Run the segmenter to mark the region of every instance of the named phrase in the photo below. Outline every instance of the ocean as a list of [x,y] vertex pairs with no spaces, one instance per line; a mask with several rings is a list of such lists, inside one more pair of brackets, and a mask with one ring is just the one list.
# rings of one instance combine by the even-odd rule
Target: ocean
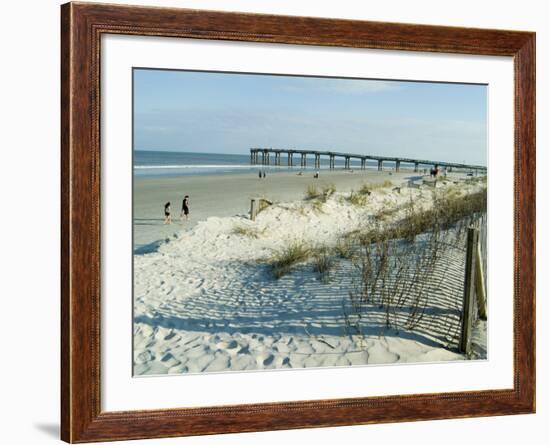
[[[291,169],[297,171],[303,169],[298,165],[288,168],[286,155],[282,154],[281,166],[274,166],[250,165],[250,154],[237,155],[229,154],[182,152],[154,151],[135,150],[133,159],[135,176],[150,176],[157,177],[199,175],[213,175],[243,173],[248,172],[252,174],[264,169],[272,173]],[[327,157],[321,157],[321,169],[329,169],[329,161]],[[314,170],[314,163],[313,156],[308,156],[307,170]],[[335,168],[344,168],[344,159],[336,159]],[[351,160],[351,168],[360,168],[360,162]],[[367,162],[367,168],[376,168],[376,162]],[[294,155],[294,164],[301,162],[299,156]]]

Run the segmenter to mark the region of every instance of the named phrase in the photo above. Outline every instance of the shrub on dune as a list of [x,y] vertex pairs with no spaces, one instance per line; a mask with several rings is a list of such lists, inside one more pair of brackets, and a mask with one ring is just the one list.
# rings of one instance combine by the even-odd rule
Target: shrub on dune
[[334,264],[330,252],[327,248],[320,248],[315,251],[314,256],[313,265],[314,269],[320,276],[320,280],[324,283],[328,282],[330,277],[329,276],[331,270]]
[[310,200],[315,199],[321,196],[321,192],[319,190],[315,185],[311,184],[307,187],[305,194],[305,198],[306,200]]
[[275,252],[269,260],[273,276],[278,279],[289,273],[292,267],[293,266],[308,259],[312,253],[312,249],[305,243],[301,241],[294,241],[277,252]]
[[243,236],[253,238],[258,238],[259,234],[258,230],[254,227],[249,227],[237,225],[238,226],[233,227],[232,232],[230,232],[234,235]]

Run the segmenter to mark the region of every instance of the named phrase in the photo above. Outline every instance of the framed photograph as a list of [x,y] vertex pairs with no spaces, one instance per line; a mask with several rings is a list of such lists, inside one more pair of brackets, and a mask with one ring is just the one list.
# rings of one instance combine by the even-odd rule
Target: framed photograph
[[535,412],[535,33],[524,32],[68,2],[62,6],[62,179],[62,342],[62,439],[71,443],[528,413]]

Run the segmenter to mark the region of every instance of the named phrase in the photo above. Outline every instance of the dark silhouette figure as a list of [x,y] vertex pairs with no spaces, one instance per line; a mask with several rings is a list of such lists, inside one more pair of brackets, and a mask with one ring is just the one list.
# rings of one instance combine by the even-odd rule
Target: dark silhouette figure
[[171,224],[171,219],[170,206],[170,202],[167,202],[164,207],[164,213],[165,217],[164,224]]
[[183,221],[183,217],[185,214],[185,219],[188,220],[189,218],[189,195],[185,195],[185,196],[182,202],[182,208],[180,216],[180,217]]

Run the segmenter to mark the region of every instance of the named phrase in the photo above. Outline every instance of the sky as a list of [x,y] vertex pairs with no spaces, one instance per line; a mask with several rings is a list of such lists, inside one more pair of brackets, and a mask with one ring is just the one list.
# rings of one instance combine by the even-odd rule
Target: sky
[[248,154],[251,147],[268,147],[330,150],[359,154],[408,157],[412,158],[486,165],[487,133],[487,87],[483,85],[333,78],[305,77],[141,69],[134,69],[134,149],[140,150],[179,151],[207,153]]

